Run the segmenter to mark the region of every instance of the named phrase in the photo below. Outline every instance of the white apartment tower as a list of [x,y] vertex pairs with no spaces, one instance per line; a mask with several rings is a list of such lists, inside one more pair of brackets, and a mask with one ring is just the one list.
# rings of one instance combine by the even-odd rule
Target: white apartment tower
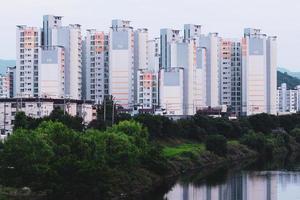
[[17,43],[16,50],[16,94],[14,95],[21,97],[37,97],[39,93],[38,83],[39,79],[39,70],[38,72],[39,60],[38,56],[40,50],[41,32],[40,28],[34,27],[28,27],[23,25],[21,26],[17,26],[16,45]]
[[64,80],[65,72],[65,54],[64,49],[63,47],[55,46],[45,46],[40,50],[39,57],[39,79],[38,83],[39,87],[39,97],[46,98],[64,98],[65,93],[64,95],[65,79]]
[[110,95],[112,95],[117,104],[121,105],[124,108],[128,108],[132,107],[135,100],[135,85],[134,87],[135,80],[134,56],[134,33],[129,21],[121,20],[113,20],[109,35],[109,87]]
[[171,52],[171,46],[169,46],[173,43],[175,43],[181,40],[180,35],[180,31],[179,30],[167,29],[161,29],[160,32],[160,40],[161,46],[160,44],[161,51],[160,49],[161,59],[161,68],[164,69],[168,69],[175,66],[171,66],[171,60],[170,56]]
[[139,90],[141,88],[138,87],[139,81],[138,82],[139,76],[139,74],[143,73],[143,71],[147,71],[148,69],[148,29],[144,28],[142,29],[138,29],[134,31],[134,94],[135,98],[134,102],[135,104],[139,104],[140,103],[138,102],[143,100],[139,100],[138,96]]
[[63,17],[50,15],[45,15],[43,19],[43,41],[42,43],[43,47],[47,47],[58,46],[64,48],[65,65],[64,68],[64,84],[65,96],[69,98],[76,99],[81,99],[82,79],[82,60],[81,62],[82,50],[81,25],[76,24],[71,24],[67,26],[62,26],[61,19]]
[[[171,108],[180,106],[181,110],[177,108],[177,111],[167,112],[169,114],[182,112],[183,115],[194,115],[199,108],[206,106],[206,71],[206,61],[203,60],[206,58],[206,50],[198,45],[197,37],[201,34],[201,26],[197,25],[185,25],[184,38],[180,38],[179,31],[168,29],[161,29],[161,40],[163,40],[162,44],[166,48],[161,48],[161,51],[165,51],[165,60],[162,55],[162,61],[166,64],[162,64],[160,85],[161,89],[160,99],[161,106],[165,109],[173,110]],[[176,101],[168,97],[169,91],[165,91],[164,88],[175,88],[181,86],[181,89],[183,96],[178,96]],[[172,80],[171,75],[180,77],[181,72],[183,77],[181,85],[180,81],[171,87],[169,80]],[[177,95],[180,94],[179,89],[178,89]],[[172,69],[177,70],[176,74]],[[170,100],[165,100],[166,96]]]
[[8,73],[7,73],[3,75],[1,73],[0,75],[0,98],[10,98],[10,78]]
[[219,59],[219,52],[220,38],[217,33],[209,33],[209,34],[204,36],[204,35],[199,38],[199,47],[207,49],[206,50],[206,102],[207,106],[215,107],[220,105],[219,90],[220,84],[220,80]]
[[267,113],[274,114],[276,114],[276,97],[277,89],[276,91],[277,81],[277,37],[275,36],[271,36],[267,38],[267,92]]
[[153,40],[149,40],[147,41],[148,51],[148,70],[156,72],[158,72],[160,67],[160,38],[154,38]]
[[84,98],[87,100],[91,100],[97,103],[102,103],[104,96],[109,95],[108,87],[109,79],[109,56],[108,35],[103,32],[92,29],[87,31],[83,46],[83,88]]
[[162,69],[160,72],[160,90],[159,94],[160,102],[161,107],[165,109],[167,115],[183,115],[184,111],[183,109],[184,101],[183,94],[184,96],[184,91],[183,81],[184,77],[183,72],[184,69],[180,68],[173,67],[173,68],[166,69]]
[[[184,50],[186,52],[188,52],[187,60],[184,74],[185,80],[184,79],[185,85],[184,89],[185,93],[185,106],[186,110],[185,114],[192,115],[196,113],[196,111],[206,106],[207,106],[207,93],[206,95],[207,87],[207,81],[206,83],[207,77],[207,49],[200,46],[200,40],[203,36],[201,33],[201,25],[189,24],[184,24],[184,43],[188,45],[188,51]],[[183,52],[179,53],[180,54],[184,54]]]
[[258,29],[247,28],[244,32],[244,37],[242,41],[242,111],[244,115],[250,115],[262,113],[276,114],[276,88],[277,84],[276,69],[277,64],[276,61],[276,37],[269,37],[269,38]]

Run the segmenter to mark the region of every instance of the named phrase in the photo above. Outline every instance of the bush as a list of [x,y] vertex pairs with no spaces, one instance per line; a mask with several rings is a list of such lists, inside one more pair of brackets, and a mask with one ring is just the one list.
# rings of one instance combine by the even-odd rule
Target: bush
[[249,132],[249,133],[243,136],[240,140],[241,144],[243,144],[256,151],[260,153],[264,153],[266,148],[267,140],[265,136],[261,133],[256,133],[252,131]]
[[294,128],[290,133],[290,135],[294,136],[297,143],[300,143],[300,128]]
[[224,136],[220,135],[210,135],[206,138],[205,145],[207,150],[212,152],[220,156],[225,156],[227,153],[227,140]]

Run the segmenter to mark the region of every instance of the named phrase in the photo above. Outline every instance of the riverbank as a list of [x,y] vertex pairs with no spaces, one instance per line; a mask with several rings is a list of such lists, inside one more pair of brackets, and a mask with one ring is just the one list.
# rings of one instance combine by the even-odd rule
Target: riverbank
[[166,156],[168,164],[168,169],[167,173],[155,180],[153,180],[152,184],[145,188],[146,190],[140,192],[135,194],[130,198],[143,199],[140,194],[150,193],[154,191],[159,187],[165,183],[189,171],[198,170],[202,170],[218,168],[224,165],[229,164],[239,163],[246,160],[255,159],[259,157],[259,153],[256,152],[250,149],[246,146],[241,144],[237,141],[229,141],[227,145],[228,149],[227,155],[224,157],[219,156],[211,152],[206,150],[203,143],[197,143],[190,140],[173,139],[171,140],[157,141],[164,146],[163,150],[164,156]]
[[[249,160],[255,160],[261,156],[259,153],[242,144],[237,141],[233,140],[227,142],[227,154],[223,157],[206,150],[205,145],[192,140],[180,139],[171,139],[167,140],[158,140],[154,142],[162,148],[162,153],[167,163],[167,171],[160,173],[156,173],[145,168],[136,168],[135,170],[127,171],[123,169],[122,173],[116,175],[116,180],[110,180],[114,184],[113,188],[109,188],[109,199],[115,200],[120,199],[144,199],[144,195],[152,192],[165,183],[175,179],[180,175],[194,170],[201,171],[208,171],[216,169],[226,165],[235,166],[233,165]],[[2,197],[6,197],[8,199],[31,199],[48,199],[46,193],[41,193],[37,194],[19,189],[2,187]],[[274,154],[279,158],[287,154],[290,149],[295,157],[299,151],[300,153],[300,145],[297,143],[291,142],[289,149],[285,147],[279,147],[274,150]]]
[[[300,148],[300,144],[292,140],[287,147],[283,146],[275,148],[272,155],[263,155],[236,141],[228,141],[228,151],[226,157],[217,156],[217,155],[206,150],[203,144],[185,140],[168,140],[166,141],[159,141],[160,144],[164,145],[164,153],[168,158],[169,170],[167,174],[159,179],[158,182],[154,182],[148,193],[152,193],[161,188],[167,188],[163,184],[169,186],[170,182],[174,182],[180,175],[195,171],[199,172],[199,171],[203,172],[203,176],[223,167],[228,167],[232,168],[246,166],[259,160],[264,162],[267,160],[274,160],[278,163],[284,163],[287,157],[292,161],[299,157]],[[145,199],[140,196],[136,196],[137,199]]]

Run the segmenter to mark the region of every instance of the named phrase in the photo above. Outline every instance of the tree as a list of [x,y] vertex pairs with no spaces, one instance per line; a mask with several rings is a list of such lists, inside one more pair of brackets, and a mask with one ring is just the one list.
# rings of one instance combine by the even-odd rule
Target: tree
[[250,116],[248,119],[255,132],[261,132],[265,134],[270,134],[272,130],[277,128],[279,123],[278,123],[277,119],[278,119],[276,116],[263,113],[264,114],[259,114]]
[[81,117],[77,116],[72,116],[67,113],[64,113],[64,111],[57,107],[51,112],[51,114],[44,120],[49,120],[63,123],[63,124],[72,129],[77,131],[81,131],[84,129],[83,120]]
[[249,133],[243,136],[240,140],[241,144],[243,144],[255,150],[260,153],[264,153],[267,144],[267,140],[263,133],[256,133],[252,131],[249,132]]
[[300,128],[295,128],[289,133],[293,136],[294,136],[297,143],[300,143]]
[[224,136],[220,135],[210,135],[206,138],[205,145],[207,150],[212,152],[220,156],[225,156],[227,153],[227,140]]
[[20,187],[28,186],[34,189],[43,189],[48,186],[47,181],[48,177],[53,173],[49,167],[50,162],[54,157],[54,153],[51,147],[41,136],[31,133],[31,131],[23,129],[18,129],[5,141],[3,149],[1,153],[0,160],[2,181],[6,184],[15,186]]
[[14,130],[16,130],[20,128],[26,129],[28,125],[28,122],[27,117],[24,112],[17,112],[15,117],[14,126]]

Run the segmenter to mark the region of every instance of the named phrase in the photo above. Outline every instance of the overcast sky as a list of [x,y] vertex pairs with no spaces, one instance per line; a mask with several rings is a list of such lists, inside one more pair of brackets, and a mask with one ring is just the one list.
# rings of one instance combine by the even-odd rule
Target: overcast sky
[[126,19],[132,21],[133,28],[148,28],[150,33],[150,37],[159,36],[159,32],[160,28],[171,28],[182,29],[184,23],[193,23],[203,25],[203,33],[219,32],[220,36],[241,38],[243,34],[243,28],[248,27],[258,28],[262,29],[265,34],[278,36],[278,65],[294,71],[300,71],[300,0],[180,0],[76,0],[1,0],[0,13],[0,20],[1,24],[0,33],[0,58],[9,59],[15,59],[15,29],[16,25],[25,24],[31,26],[42,26],[42,15],[47,14],[51,14],[64,16],[63,24],[76,23],[83,25],[83,29],[92,28],[107,31],[112,19]]

